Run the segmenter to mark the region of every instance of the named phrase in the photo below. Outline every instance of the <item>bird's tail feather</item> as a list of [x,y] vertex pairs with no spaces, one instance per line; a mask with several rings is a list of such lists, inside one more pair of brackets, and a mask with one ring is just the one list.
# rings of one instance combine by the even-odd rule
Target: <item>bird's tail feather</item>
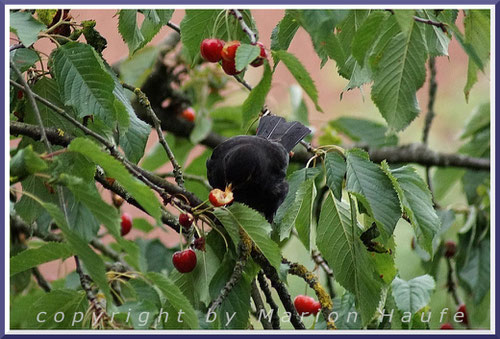
[[311,130],[299,122],[296,121],[292,122],[287,122],[284,118],[277,116],[268,116],[261,117],[258,128],[257,135],[271,141],[275,141],[281,143],[287,151],[291,151],[304,137],[311,133]]

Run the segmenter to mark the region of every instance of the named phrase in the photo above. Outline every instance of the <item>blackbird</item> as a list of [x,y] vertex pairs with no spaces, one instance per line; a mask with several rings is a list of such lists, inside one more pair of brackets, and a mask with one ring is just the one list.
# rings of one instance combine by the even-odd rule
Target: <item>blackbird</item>
[[235,201],[245,204],[263,214],[268,221],[272,222],[274,214],[285,198],[288,192],[288,184],[286,180],[286,172],[289,161],[289,153],[301,140],[312,131],[299,122],[286,122],[284,118],[276,116],[264,116],[260,120],[256,136],[242,135],[232,137],[217,146],[206,163],[208,181],[212,187],[224,190],[228,187],[232,190]]

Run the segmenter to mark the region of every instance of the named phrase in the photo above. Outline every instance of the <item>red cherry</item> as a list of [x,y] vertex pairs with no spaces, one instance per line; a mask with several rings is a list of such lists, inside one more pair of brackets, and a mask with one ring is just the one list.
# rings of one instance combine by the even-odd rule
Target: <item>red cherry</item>
[[121,235],[124,236],[129,233],[132,227],[132,217],[126,212],[122,214],[121,219]]
[[469,324],[468,319],[468,317],[465,304],[461,304],[458,308],[457,313],[460,312],[462,312],[464,316],[463,317],[463,322],[466,326],[467,325]]
[[240,73],[242,72],[236,70],[235,61],[233,60],[227,61],[229,60],[222,59],[222,67],[226,74],[231,75],[236,75]]
[[213,189],[209,194],[209,200],[213,206],[218,207],[224,206],[230,203],[234,200],[234,197],[232,191],[228,188],[225,189],[227,190],[223,191],[219,189]]
[[192,122],[195,120],[195,112],[193,108],[191,107],[189,107],[183,111],[181,115],[186,120]]
[[192,271],[195,267],[197,262],[196,254],[192,249],[187,249],[183,251],[178,251],[173,254],[172,260],[174,267],[181,273],[188,273]]
[[221,52],[221,56],[223,60],[231,61],[235,61],[235,57],[236,51],[241,44],[240,41],[235,40],[233,41],[227,42],[223,47],[222,51]]
[[445,323],[441,325],[440,329],[443,330],[453,330],[454,328],[452,324],[448,323]]
[[260,47],[260,54],[250,65],[254,67],[258,67],[262,65],[264,63],[264,59],[267,59],[268,54],[264,46],[261,42],[257,42],[256,45]]
[[221,52],[224,46],[225,42],[222,40],[214,38],[209,38],[211,39],[204,39],[201,44],[200,46],[200,50],[202,57],[206,60],[210,62],[217,62],[222,59],[221,54]]
[[20,100],[23,98],[24,94],[25,93],[21,90],[18,90],[17,94],[17,98]]
[[451,258],[455,256],[456,250],[456,243],[452,241],[446,241],[444,245],[445,249],[445,257],[447,258]]
[[193,222],[193,217],[186,213],[183,213],[179,215],[179,221],[180,225],[184,227],[187,230],[189,230]]
[[316,315],[320,309],[321,308],[321,304],[311,297],[303,295],[299,295],[295,297],[294,301],[294,305],[299,315],[306,316],[313,314]]

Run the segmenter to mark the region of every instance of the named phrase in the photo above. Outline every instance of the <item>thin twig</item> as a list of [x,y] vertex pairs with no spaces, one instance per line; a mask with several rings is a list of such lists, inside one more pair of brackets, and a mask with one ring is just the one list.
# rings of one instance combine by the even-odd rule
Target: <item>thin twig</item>
[[[422,138],[422,143],[426,145],[428,144],[428,139],[431,126],[435,116],[434,106],[436,98],[437,88],[436,75],[435,58],[430,56],[429,61],[429,71],[430,69],[429,87],[428,110],[426,115],[425,120]],[[426,178],[427,184],[431,193],[434,206],[439,207],[434,197],[434,194],[432,186],[431,174],[431,170],[430,166],[426,166]]]
[[249,256],[251,249],[251,240],[248,244],[248,240],[244,239],[249,237],[240,232],[241,238],[242,238],[239,245],[240,251],[240,255],[234,267],[230,278],[222,289],[217,297],[212,303],[209,308],[208,313],[209,314],[213,313],[215,310],[224,300],[229,294],[234,286],[238,283],[242,276],[243,271]]
[[240,11],[236,9],[231,9],[229,13],[233,15],[237,18],[244,33],[248,35],[250,40],[251,44],[256,44],[257,42],[257,34],[250,29],[246,23]]
[[278,305],[275,303],[268,285],[265,277],[263,271],[259,271],[258,276],[259,285],[261,289],[265,296],[267,304],[269,305],[272,311],[271,322],[273,329],[280,329],[280,320],[278,312]]
[[[107,148],[111,155],[123,164],[131,173],[148,186],[159,193],[162,198],[167,199],[165,190],[150,181],[139,172],[133,164],[122,156],[118,151],[115,145],[109,142],[108,140],[97,133],[91,130],[67,113],[66,111],[34,93],[32,93],[34,98],[53,110],[81,130],[87,135],[94,137],[98,141]],[[12,80],[9,81],[11,85],[26,92],[28,89]],[[45,129],[44,131],[41,133],[45,133]]]
[[34,96],[34,94],[31,89],[28,85],[22,74],[12,61],[10,61],[10,66],[11,68],[17,76],[19,81],[23,87],[23,89],[28,99],[28,101],[33,110],[36,119],[38,124],[41,128],[41,140],[45,145],[48,152],[51,153],[52,151],[52,147],[47,137],[42,119],[36,102]]
[[272,325],[264,315],[266,314],[266,310],[259,290],[257,286],[256,281],[254,278],[251,283],[251,296],[254,302],[256,309],[256,318],[260,321],[262,325],[265,330],[269,330],[273,329]]
[[140,104],[145,108],[148,115],[153,124],[153,126],[157,133],[159,140],[172,164],[176,182],[182,189],[184,186],[184,181],[181,167],[176,160],[174,155],[168,144],[165,139],[161,127],[161,122],[151,106],[151,104],[145,93],[140,89],[122,82],[123,87],[133,92],[137,97]]
[[51,291],[51,287],[49,282],[45,279],[37,267],[33,267],[31,270],[32,273],[37,283],[45,292],[49,292]]
[[[204,177],[187,173],[183,173],[183,177],[187,180],[196,181],[204,185],[207,189],[211,190],[212,188],[208,181],[204,178]],[[162,173],[157,175],[162,178],[171,177],[175,177],[175,174],[172,172],[168,172],[166,173]]]
[[18,44],[11,45],[9,48],[9,52],[13,52],[11,51],[22,48],[25,48],[24,44],[20,43],[16,43]]
[[280,279],[278,274],[276,270],[269,262],[261,252],[254,246],[251,254],[253,259],[262,269],[267,278],[271,281],[271,285],[276,291],[285,309],[290,315],[290,321],[295,329],[306,329],[301,319],[294,306],[289,293],[286,286]]
[[[25,93],[28,99],[29,104],[32,108],[41,131],[41,140],[45,145],[46,149],[49,154],[53,152],[52,146],[50,142],[47,137],[44,124],[37,104],[35,99],[35,95],[25,80],[21,72],[11,60],[10,65],[11,69],[17,74],[18,80],[22,85]],[[65,202],[64,193],[61,187],[57,186],[57,194],[60,206],[63,212],[66,221],[68,221],[68,216]]]
[[171,28],[175,31],[180,34],[180,27],[177,25],[169,21],[168,23],[167,21],[167,26]]
[[432,25],[438,27],[445,33],[447,33],[447,25],[445,24],[446,23],[433,21],[429,19],[420,18],[420,17],[415,16],[413,17],[416,22],[424,23],[425,24]]
[[101,314],[107,317],[104,305],[102,305],[92,287],[92,280],[88,275],[83,272],[78,256],[74,256],[76,267],[76,271],[79,276],[81,285],[86,294],[87,299],[90,303],[93,308],[98,312],[95,318],[99,319]]
[[334,275],[333,271],[332,270],[328,265],[324,259],[321,255],[319,251],[315,250],[314,249],[311,253],[311,256],[314,262],[324,270],[328,277],[333,277]]

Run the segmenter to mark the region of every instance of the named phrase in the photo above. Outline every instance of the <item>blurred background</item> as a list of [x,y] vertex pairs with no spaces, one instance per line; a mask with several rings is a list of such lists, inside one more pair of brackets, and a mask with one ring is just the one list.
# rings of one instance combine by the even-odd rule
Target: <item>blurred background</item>
[[[479,80],[472,90],[467,103],[463,91],[467,76],[467,56],[454,38],[449,45],[449,57],[436,57],[437,80],[438,88],[435,106],[436,116],[429,135],[429,147],[437,151],[454,152],[461,146],[458,137],[467,118],[475,106],[488,101],[490,97],[490,86],[489,69],[483,74],[479,74]],[[343,93],[348,81],[337,75],[335,62],[331,60],[320,70],[320,60],[314,51],[309,35],[303,29],[299,29],[288,50],[297,56],[309,72],[316,84],[319,94],[319,103],[325,113],[316,112],[309,98],[305,98],[309,113],[309,119],[314,130],[318,131],[330,120],[343,116],[360,117],[386,123],[370,98],[370,85]],[[118,18],[116,10],[71,10],[71,15],[78,21],[91,19],[96,21],[96,28],[107,40],[108,44],[102,55],[110,65],[128,56],[128,49],[118,32]],[[397,246],[395,254],[396,262],[401,278],[407,280],[426,273],[420,265],[420,258],[411,247],[413,232],[411,226],[402,220],[396,229],[395,234]],[[267,104],[273,113],[284,116],[291,110],[290,87],[296,81],[283,65],[279,65],[273,77],[272,88],[267,98]],[[271,32],[284,15],[284,10],[267,10],[253,9],[252,13],[259,31],[259,39],[266,47],[270,46]],[[401,144],[419,142],[421,138],[427,103],[428,82],[418,92],[421,114],[408,128],[398,134]],[[52,281],[64,276],[75,269],[72,259],[65,262],[53,262],[42,265],[41,269],[47,280]],[[442,276],[436,287],[437,291],[431,301],[431,308],[437,310],[448,307],[453,311],[453,302],[444,285],[446,278]],[[309,260],[305,260],[309,255],[299,241],[292,240],[286,245],[285,256],[292,261],[298,261],[313,268],[313,263]],[[222,105],[239,105],[246,99],[248,92],[235,81],[231,79],[226,94],[226,100]],[[147,234],[147,238],[159,238],[167,247],[174,246],[178,241],[178,235],[157,229]],[[466,201],[457,184],[444,199],[445,204],[459,204]],[[304,294],[307,289],[304,282],[297,277],[289,277],[291,295]],[[260,81],[262,68],[249,68],[245,75],[245,80],[254,87]],[[121,208],[122,212],[128,212],[133,216],[153,221],[139,210],[125,203]],[[48,54],[55,47],[47,39],[37,42],[35,47]],[[149,45],[157,44],[173,31],[165,26]],[[176,24],[180,23],[184,15],[184,10],[176,10],[171,21]],[[489,326],[489,312],[486,317],[483,312],[472,313],[474,317],[483,318],[485,328]],[[126,238],[144,237],[144,233],[133,230]],[[158,142],[153,132],[148,142],[148,149]],[[196,149],[188,158],[186,165],[201,151]],[[452,237],[461,225],[455,225],[448,232]],[[462,27],[463,16],[461,12],[457,21],[458,27]],[[437,328],[436,317],[433,317],[431,328]],[[103,191],[104,198],[110,202],[109,192]],[[341,294],[342,288],[336,285],[336,291]],[[170,171],[169,167],[165,166],[161,171]],[[442,274],[447,273],[442,262]],[[220,67],[217,63],[206,67]]]

